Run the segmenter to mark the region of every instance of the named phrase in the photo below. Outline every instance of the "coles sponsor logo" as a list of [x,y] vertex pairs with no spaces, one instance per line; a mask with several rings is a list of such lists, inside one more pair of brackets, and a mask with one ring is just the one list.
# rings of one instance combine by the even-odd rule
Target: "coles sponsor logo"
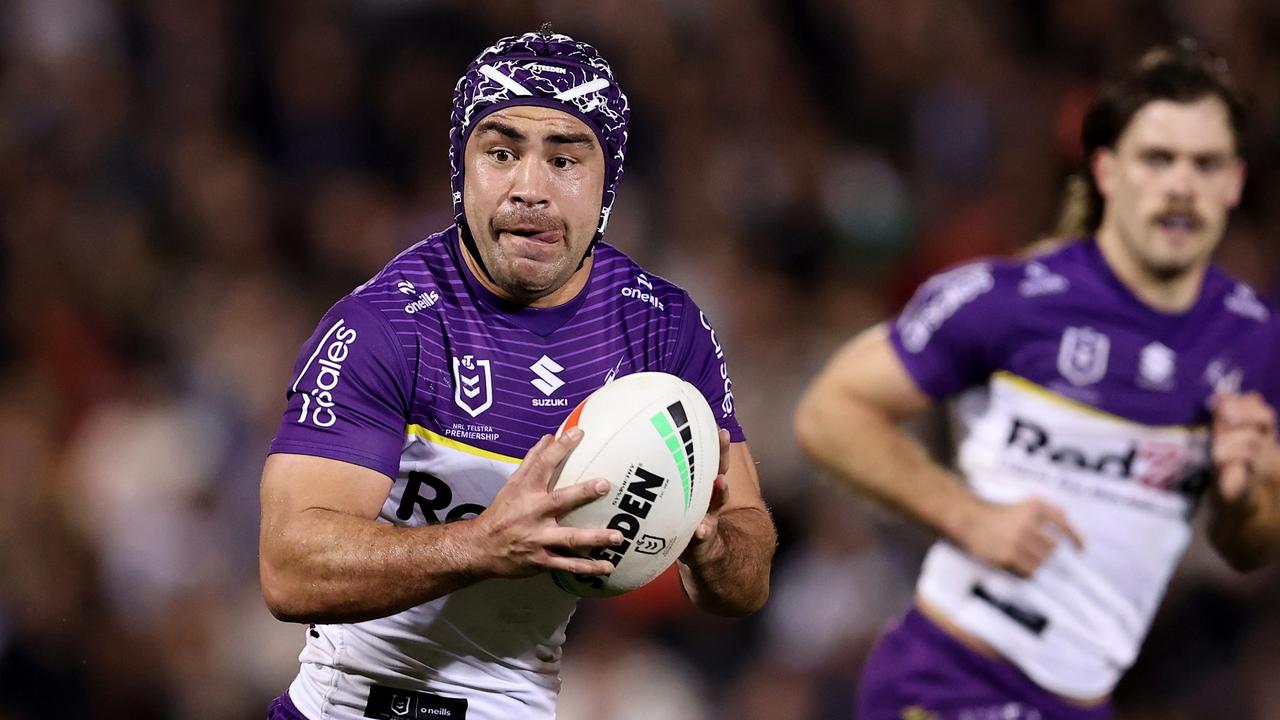
[[640,274],[636,277],[637,287],[624,287],[621,291],[621,296],[629,298],[639,300],[659,310],[665,310],[665,306],[657,296],[653,292],[653,286],[645,274]]
[[343,364],[350,354],[350,347],[357,338],[357,332],[340,318],[324,335],[291,387],[294,392],[298,392],[300,383],[307,375],[314,364],[318,368],[312,388],[302,390],[302,407],[296,421],[301,424],[310,423],[321,428],[329,428],[337,422],[335,395],[341,382]]
[[714,348],[716,359],[720,361],[719,373],[723,384],[724,397],[721,403],[722,417],[730,417],[734,411],[734,397],[732,389],[733,384],[728,372],[723,350],[715,332],[705,314],[700,310],[700,323],[710,334],[710,339]]

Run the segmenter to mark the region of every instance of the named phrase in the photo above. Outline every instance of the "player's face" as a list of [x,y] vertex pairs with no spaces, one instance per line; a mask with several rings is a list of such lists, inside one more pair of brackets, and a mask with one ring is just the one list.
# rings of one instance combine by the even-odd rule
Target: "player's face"
[[1213,95],[1191,103],[1154,100],[1138,110],[1112,150],[1101,150],[1094,162],[1095,177],[1105,201],[1101,232],[1112,233],[1131,260],[1155,278],[1172,278],[1205,265],[1223,234],[1229,210],[1239,203],[1245,168],[1237,153],[1227,105]]
[[487,115],[472,132],[465,149],[464,209],[466,220],[484,262],[500,292],[517,301],[538,304],[557,304],[571,298],[578,290],[571,281],[596,230],[601,209],[605,169],[603,153],[592,130],[578,118],[558,110],[536,106],[512,106]]

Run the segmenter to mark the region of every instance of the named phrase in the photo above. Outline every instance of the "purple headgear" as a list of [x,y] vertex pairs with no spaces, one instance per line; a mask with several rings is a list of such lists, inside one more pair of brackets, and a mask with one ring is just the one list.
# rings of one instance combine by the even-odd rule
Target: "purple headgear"
[[474,59],[458,82],[454,92],[450,136],[450,152],[452,199],[455,218],[464,242],[475,260],[484,268],[474,241],[466,226],[463,199],[464,149],[470,134],[482,118],[493,112],[509,106],[535,105],[564,111],[582,120],[595,134],[605,158],[605,180],[599,222],[587,255],[604,233],[622,174],[630,112],[627,97],[616,83],[610,66],[593,47],[561,34],[554,34],[545,29],[540,32],[502,38]]

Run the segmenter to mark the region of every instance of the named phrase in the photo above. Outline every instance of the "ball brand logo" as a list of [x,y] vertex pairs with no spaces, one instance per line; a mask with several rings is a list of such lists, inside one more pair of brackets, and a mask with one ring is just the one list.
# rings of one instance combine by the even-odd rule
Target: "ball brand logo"
[[[617,505],[619,512],[610,519],[606,528],[620,531],[624,539],[619,545],[594,549],[587,555],[593,559],[606,560],[618,566],[628,551],[635,547],[637,551],[646,554],[655,554],[666,547],[666,541],[646,534],[637,541],[642,522],[665,490],[667,483],[665,478],[638,465],[634,469],[633,479],[627,483]],[[596,589],[603,588],[603,580],[598,576],[574,575],[575,579]]]
[[461,358],[453,357],[452,364],[455,386],[455,404],[472,417],[476,417],[490,407],[493,401],[491,364],[489,360],[476,360],[473,355],[465,355]]
[[299,384],[315,363],[320,368],[316,375],[314,387],[302,393],[302,406],[297,420],[299,424],[309,422],[318,427],[325,428],[333,426],[337,419],[334,396],[340,382],[343,364],[349,355],[351,345],[357,338],[357,332],[346,324],[341,317],[325,334],[291,386],[292,392],[297,392]]
[[683,405],[679,401],[650,417],[650,423],[662,438],[680,474],[683,483],[685,508],[689,508],[691,501],[695,463],[692,435],[692,429]]

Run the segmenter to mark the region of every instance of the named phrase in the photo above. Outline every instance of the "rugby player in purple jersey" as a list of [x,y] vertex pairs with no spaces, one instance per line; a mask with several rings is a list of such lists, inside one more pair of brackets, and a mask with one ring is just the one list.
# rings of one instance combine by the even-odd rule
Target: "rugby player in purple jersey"
[[[859,687],[860,720],[1108,718],[1110,691],[1135,658],[1191,532],[1190,520],[1203,495],[1211,497],[1210,540],[1230,564],[1243,571],[1263,564],[1280,545],[1280,461],[1274,409],[1280,401],[1280,320],[1249,286],[1228,276],[1209,261],[1241,192],[1245,173],[1239,147],[1245,111],[1223,63],[1189,46],[1155,48],[1101,94],[1085,118],[1082,135],[1090,172],[1090,205],[1079,237],[1023,259],[986,259],[951,269],[927,281],[895,321],[865,331],[842,348],[813,382],[796,413],[797,438],[812,457],[853,488],[890,505],[941,535],[925,559],[914,607],[872,650]],[[901,419],[950,398],[962,431],[954,473],[933,461],[896,426]]]
[[555,518],[606,493],[609,478],[548,492],[550,472],[581,440],[581,430],[550,436],[580,400],[615,377],[642,370],[675,373],[703,391],[721,427],[720,470],[709,511],[679,562],[683,586],[695,605],[713,614],[742,617],[765,602],[776,535],[739,422],[724,353],[710,323],[685,291],[644,270],[602,239],[622,172],[630,110],[609,66],[591,46],[545,30],[499,41],[475,58],[455,88],[450,142],[455,225],[411,247],[330,309],[299,354],[283,419],[265,465],[261,491],[260,575],[265,600],[277,618],[309,624],[297,679],[270,707],[271,719],[464,718],[552,718],[555,712],[561,648],[576,599],[555,584],[548,570],[604,575],[613,564],[573,553],[622,544],[617,531],[561,528]]

